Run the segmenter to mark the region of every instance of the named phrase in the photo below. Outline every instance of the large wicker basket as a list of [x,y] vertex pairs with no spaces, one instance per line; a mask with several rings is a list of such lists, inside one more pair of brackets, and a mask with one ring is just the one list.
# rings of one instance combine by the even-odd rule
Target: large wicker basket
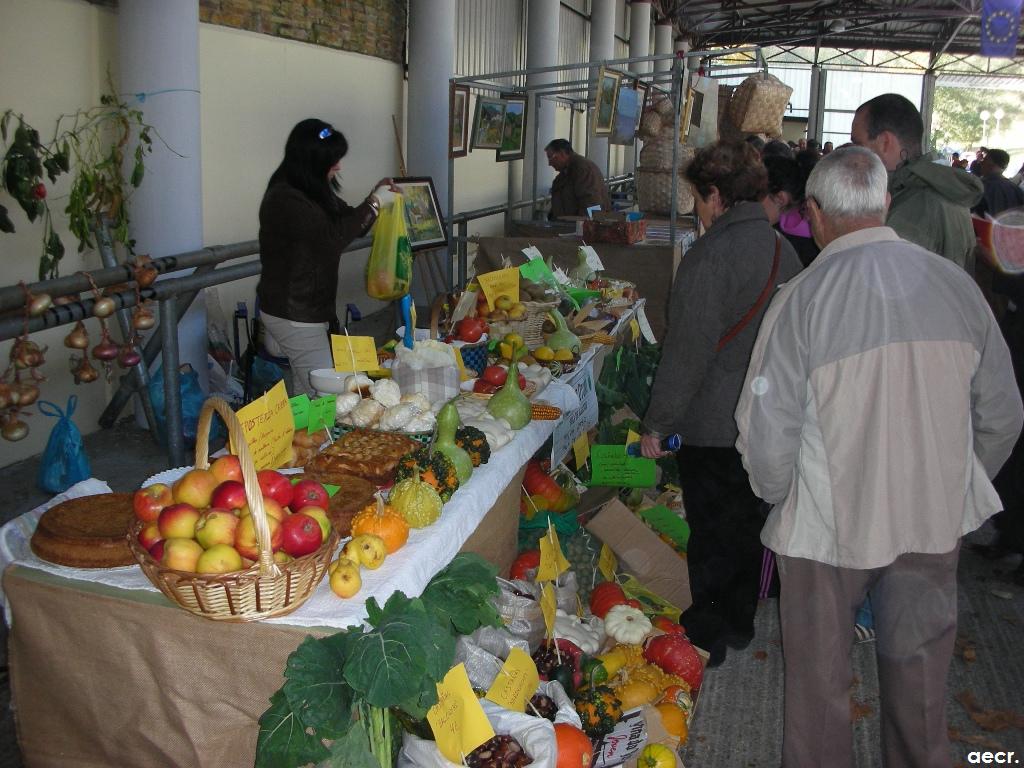
[[738,86],[731,99],[729,106],[730,123],[743,134],[762,133],[773,135],[781,135],[781,124],[793,89],[774,76],[766,73],[758,73],[747,78]]
[[559,305],[558,301],[546,302],[528,301],[523,303],[527,310],[525,316],[519,320],[494,322],[489,320],[490,334],[492,338],[500,337],[512,333],[516,333],[522,337],[527,347],[531,349],[544,345],[546,340],[543,331],[544,321],[549,311],[556,309]]
[[143,523],[136,519],[129,528],[128,543],[146,577],[171,600],[189,612],[208,619],[230,622],[246,622],[282,616],[292,612],[306,601],[324,576],[339,539],[334,531],[316,552],[282,564],[275,563],[269,543],[270,532],[253,461],[237,418],[226,402],[218,398],[210,398],[204,404],[198,421],[195,466],[201,469],[208,468],[208,435],[214,411],[224,419],[239,457],[247,499],[254,521],[256,536],[260,549],[259,561],[247,570],[224,574],[204,575],[171,569],[154,560],[137,540]]

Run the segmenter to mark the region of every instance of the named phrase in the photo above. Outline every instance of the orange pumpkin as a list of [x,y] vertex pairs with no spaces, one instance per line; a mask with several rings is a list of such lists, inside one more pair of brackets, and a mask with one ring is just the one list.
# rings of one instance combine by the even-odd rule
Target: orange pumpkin
[[351,523],[351,532],[353,537],[364,534],[372,534],[378,536],[384,541],[387,553],[392,554],[403,546],[408,539],[410,528],[405,519],[391,505],[385,505],[379,493],[375,504],[370,504],[354,516]]
[[589,768],[592,763],[593,748],[590,739],[582,730],[568,723],[556,723],[554,727],[556,737],[558,758],[556,768]]

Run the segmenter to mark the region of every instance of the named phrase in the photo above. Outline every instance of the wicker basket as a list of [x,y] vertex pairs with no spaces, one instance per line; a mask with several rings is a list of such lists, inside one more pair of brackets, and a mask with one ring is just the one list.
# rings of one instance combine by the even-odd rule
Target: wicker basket
[[544,320],[549,311],[557,309],[559,302],[522,302],[526,308],[526,314],[521,320],[499,322],[489,321],[490,335],[494,339],[511,333],[521,335],[528,349],[534,349],[545,344],[546,339],[543,333]]
[[728,112],[731,124],[741,133],[764,133],[778,136],[781,132],[781,123],[793,89],[772,75],[765,73],[759,73],[746,78],[737,88],[731,99]]
[[[640,167],[636,169],[636,179],[638,206],[644,213],[669,215],[671,210],[671,194],[672,174],[671,169],[652,169]],[[676,191],[676,209],[679,214],[689,213],[693,209],[694,203],[690,185],[680,171]]]
[[248,570],[224,574],[204,575],[170,569],[153,559],[137,540],[144,522],[134,520],[128,531],[129,545],[145,575],[167,597],[189,612],[208,619],[230,622],[247,622],[282,616],[292,612],[306,601],[324,576],[339,539],[334,531],[316,552],[282,564],[275,563],[269,544],[270,532],[253,461],[236,416],[226,402],[218,398],[210,398],[204,404],[198,421],[195,467],[208,469],[208,438],[213,412],[219,414],[226,423],[240,460],[245,488],[260,548],[259,561]]

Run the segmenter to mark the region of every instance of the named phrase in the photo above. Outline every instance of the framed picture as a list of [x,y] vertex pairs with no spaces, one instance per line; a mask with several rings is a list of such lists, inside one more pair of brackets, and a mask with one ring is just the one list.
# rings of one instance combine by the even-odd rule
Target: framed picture
[[394,183],[402,190],[404,209],[410,244],[412,251],[440,248],[447,245],[447,233],[437,193],[430,177],[405,177],[394,179]]
[[464,157],[468,152],[468,123],[470,94],[468,86],[452,85],[450,89],[450,119],[449,124],[450,136],[449,157],[453,158]]
[[477,98],[471,146],[472,149],[500,149],[502,141],[504,124],[504,117],[508,102],[504,99],[481,96]]
[[615,107],[622,75],[616,72],[602,68],[599,75],[597,93],[595,102],[594,135],[611,135],[615,114]]
[[613,122],[612,130],[609,135],[609,144],[633,146],[640,110],[640,93],[634,88],[623,84],[619,89],[615,107],[615,116]]
[[501,146],[497,149],[496,157],[497,161],[509,161],[524,158],[527,116],[527,97],[507,97],[506,102],[506,107],[503,124]]
[[704,94],[691,87],[687,91],[686,99],[680,121],[680,142],[685,144],[690,134],[691,128],[700,128],[702,117]]

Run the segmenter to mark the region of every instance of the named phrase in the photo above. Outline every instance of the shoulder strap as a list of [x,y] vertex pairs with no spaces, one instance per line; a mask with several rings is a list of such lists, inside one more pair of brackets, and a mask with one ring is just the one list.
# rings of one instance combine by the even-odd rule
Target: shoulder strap
[[775,231],[775,246],[772,266],[769,277],[756,301],[739,321],[726,332],[718,341],[716,351],[720,351],[741,332],[758,313],[768,299],[774,289],[780,262],[781,236]]

